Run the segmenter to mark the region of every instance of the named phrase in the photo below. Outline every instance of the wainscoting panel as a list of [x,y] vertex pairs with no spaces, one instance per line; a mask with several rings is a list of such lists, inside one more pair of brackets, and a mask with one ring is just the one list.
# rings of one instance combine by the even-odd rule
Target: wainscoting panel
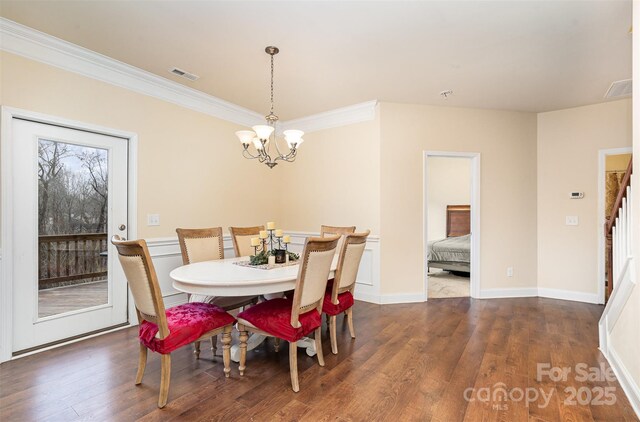
[[[146,239],[156,271],[166,307],[174,306],[186,302],[187,298],[186,294],[179,292],[172,287],[172,281],[169,274],[172,270],[182,265],[182,260],[177,237]],[[355,294],[356,299],[370,302],[379,303],[380,269],[380,255],[379,238],[375,236],[369,236],[359,270]],[[285,232],[291,236],[291,243],[288,250],[299,254],[304,246],[305,238],[312,236],[318,236],[318,233],[296,232]],[[235,256],[231,239],[229,235],[224,235],[224,251],[226,259]]]

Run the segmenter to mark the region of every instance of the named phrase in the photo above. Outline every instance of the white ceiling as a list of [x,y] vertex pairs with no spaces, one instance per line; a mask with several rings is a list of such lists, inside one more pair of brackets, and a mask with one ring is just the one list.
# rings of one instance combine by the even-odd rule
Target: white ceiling
[[[281,50],[275,61],[276,114],[286,120],[370,100],[540,112],[600,102],[612,81],[631,78],[631,1],[387,1],[381,2],[359,1],[289,1],[225,2],[203,1],[0,1],[1,16],[261,113],[268,113],[269,58],[263,47],[276,44]],[[201,76],[197,82],[190,82],[167,73],[174,66]],[[452,88],[454,95],[443,101],[439,92]]]

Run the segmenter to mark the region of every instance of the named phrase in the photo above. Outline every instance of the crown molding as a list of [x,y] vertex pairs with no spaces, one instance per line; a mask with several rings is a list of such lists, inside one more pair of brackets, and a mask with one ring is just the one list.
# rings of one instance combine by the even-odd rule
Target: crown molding
[[377,100],[373,100],[328,111],[282,122],[279,130],[282,131],[289,129],[297,129],[306,132],[311,132],[373,120],[375,119]]
[[[162,100],[230,122],[245,126],[252,126],[256,124],[264,124],[264,118],[261,114],[248,109],[127,64],[4,18],[0,16],[0,50],[53,66],[94,79]],[[311,132],[375,119],[377,99],[301,118],[280,122],[278,132],[291,128]]]
[[253,111],[177,83],[60,39],[4,18],[0,17],[0,49],[21,56],[104,82],[153,97],[218,118],[238,124],[249,126],[263,122],[263,116]]

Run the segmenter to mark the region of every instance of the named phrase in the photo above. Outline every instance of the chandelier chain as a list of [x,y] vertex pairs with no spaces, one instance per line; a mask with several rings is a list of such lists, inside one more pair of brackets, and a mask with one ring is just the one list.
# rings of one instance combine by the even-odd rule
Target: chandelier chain
[[271,83],[270,88],[271,92],[270,96],[271,106],[270,113],[273,114],[274,108],[274,55],[272,54],[270,55],[271,65]]

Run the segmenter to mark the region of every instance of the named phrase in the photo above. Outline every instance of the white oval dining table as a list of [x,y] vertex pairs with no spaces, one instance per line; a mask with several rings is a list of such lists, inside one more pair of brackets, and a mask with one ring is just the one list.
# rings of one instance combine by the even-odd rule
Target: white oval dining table
[[[170,276],[173,280],[173,286],[176,290],[186,293],[213,296],[223,296],[227,297],[256,295],[269,295],[281,293],[295,288],[299,265],[292,265],[268,269],[254,268],[235,264],[239,261],[247,261],[249,257],[242,257],[218,260],[206,261],[180,266],[170,272]],[[305,348],[308,355],[312,356],[316,354],[314,341],[306,338],[298,342],[298,347]],[[264,341],[265,337],[254,333],[247,343],[247,349],[252,350]],[[233,345],[231,351],[231,357],[234,362],[239,362],[239,345]],[[337,254],[332,261],[329,277],[333,279],[337,265]]]

